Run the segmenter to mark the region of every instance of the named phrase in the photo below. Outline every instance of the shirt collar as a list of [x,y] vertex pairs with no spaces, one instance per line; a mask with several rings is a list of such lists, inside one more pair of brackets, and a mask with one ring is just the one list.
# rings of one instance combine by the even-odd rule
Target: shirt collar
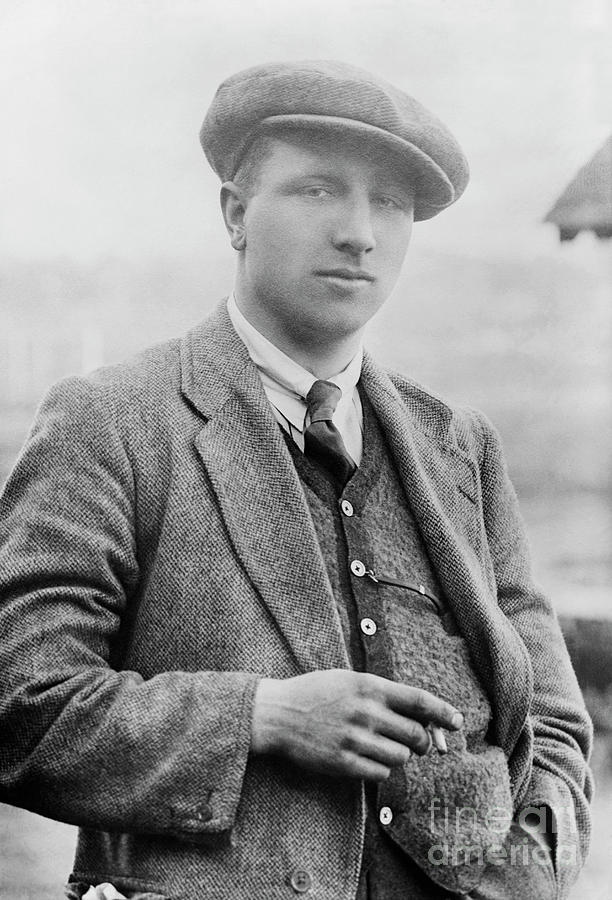
[[[292,359],[264,336],[246,319],[238,307],[233,291],[227,302],[228,312],[235,330],[246,346],[252,360],[258,369],[266,392],[270,400],[293,425],[302,431],[304,425],[305,407],[305,398],[316,379],[314,375]],[[339,404],[352,401],[354,391],[360,377],[363,358],[363,345],[360,344],[356,354],[341,372],[327,379],[337,385],[342,390],[342,398]]]

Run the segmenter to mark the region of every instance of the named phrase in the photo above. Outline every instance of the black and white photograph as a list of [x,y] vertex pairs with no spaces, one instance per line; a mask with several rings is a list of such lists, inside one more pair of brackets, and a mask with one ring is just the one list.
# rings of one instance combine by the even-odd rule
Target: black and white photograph
[[293,0],[130,0],[4,0],[0,8],[3,191],[0,207],[0,900],[596,900],[612,900],[612,8],[610,0]]

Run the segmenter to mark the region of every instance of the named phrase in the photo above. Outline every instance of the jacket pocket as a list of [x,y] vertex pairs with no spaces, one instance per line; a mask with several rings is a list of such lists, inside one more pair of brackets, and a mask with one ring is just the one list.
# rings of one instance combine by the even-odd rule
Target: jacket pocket
[[160,887],[124,876],[113,876],[106,873],[101,874],[91,873],[74,873],[69,881],[64,887],[65,897],[69,900],[81,900],[91,887],[109,883],[128,900],[172,900],[171,896]]
[[477,888],[470,893],[471,900],[497,900],[502,897],[506,900],[525,900],[525,898],[537,898],[537,900],[556,900],[559,892],[550,853],[544,852],[542,846],[531,834],[520,827],[517,823],[513,823],[499,854],[493,863],[486,866],[481,880]]

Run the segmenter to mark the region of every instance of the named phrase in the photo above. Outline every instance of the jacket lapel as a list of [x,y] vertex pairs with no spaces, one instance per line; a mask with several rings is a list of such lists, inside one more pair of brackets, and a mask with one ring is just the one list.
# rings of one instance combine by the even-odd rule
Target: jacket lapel
[[409,502],[419,525],[438,576],[470,651],[472,660],[484,686],[488,689],[495,712],[495,734],[500,745],[510,755],[515,746],[529,710],[532,691],[532,674],[528,653],[521,639],[498,605],[481,507],[479,471],[474,460],[452,443],[449,434],[452,412],[444,403],[414,387],[413,398],[403,399],[387,375],[366,356],[362,377],[362,383],[388,437]]
[[202,325],[190,332],[183,341],[181,356],[183,394],[206,420],[196,439],[196,447],[216,495],[231,542],[250,579],[276,621],[302,671],[349,666],[348,658],[332,590],[300,481],[255,369],[241,340],[236,335],[224,305]]

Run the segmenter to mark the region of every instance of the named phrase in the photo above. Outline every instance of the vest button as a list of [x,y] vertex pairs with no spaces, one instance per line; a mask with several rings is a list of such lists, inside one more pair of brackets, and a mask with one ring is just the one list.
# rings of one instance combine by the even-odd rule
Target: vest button
[[377,630],[377,626],[374,620],[366,617],[362,619],[360,623],[360,627],[363,633],[367,635],[371,635],[375,634]]
[[380,809],[379,814],[379,819],[382,825],[386,826],[392,823],[393,817],[393,813],[390,807],[385,806]]
[[306,870],[300,869],[296,869],[291,873],[290,884],[296,893],[305,893],[309,891],[312,885],[312,880],[310,875]]
[[366,570],[366,568],[363,562],[359,560],[353,560],[350,565],[351,572],[358,577],[364,577]]
[[354,514],[354,508],[350,501],[343,499],[341,502],[341,509],[344,515],[351,518]]

